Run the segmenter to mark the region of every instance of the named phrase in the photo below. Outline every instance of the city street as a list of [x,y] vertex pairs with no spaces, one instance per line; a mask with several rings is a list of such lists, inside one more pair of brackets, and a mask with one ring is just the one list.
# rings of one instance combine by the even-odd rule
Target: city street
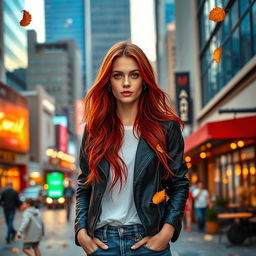
[[[255,256],[256,244],[248,245],[248,241],[246,241],[244,246],[230,246],[225,237],[225,235],[223,235],[221,244],[218,243],[218,237],[206,235],[203,233],[182,231],[180,237],[177,242],[171,244],[172,256]],[[42,210],[44,218],[46,230],[46,234],[40,245],[42,256],[57,256],[55,255],[68,256],[73,255],[80,256],[85,255],[80,247],[77,247],[74,243],[73,218],[74,220],[74,206],[73,211],[72,220],[68,223],[66,222],[65,215],[65,210],[61,209],[44,209]],[[5,234],[6,228],[3,217],[2,208],[0,208],[0,227],[1,231],[0,244],[0,256],[26,255],[22,251],[22,241],[17,239],[12,243],[7,245],[5,242]],[[15,223],[15,228],[18,228],[21,218],[21,212],[17,212]],[[192,230],[196,230],[195,225]]]

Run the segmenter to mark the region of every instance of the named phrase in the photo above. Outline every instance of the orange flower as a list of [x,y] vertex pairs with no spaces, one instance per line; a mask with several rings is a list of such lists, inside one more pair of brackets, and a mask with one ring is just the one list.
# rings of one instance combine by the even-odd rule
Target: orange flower
[[221,7],[217,7],[213,9],[212,9],[209,14],[209,20],[211,20],[215,22],[220,22],[224,20],[226,14],[224,9],[220,8]]
[[216,48],[213,54],[212,59],[219,63],[220,62],[221,52],[222,54],[222,49],[221,48],[217,48],[217,50]]
[[23,11],[23,17],[21,21],[20,22],[21,27],[22,26],[26,26],[30,24],[32,17],[31,19],[31,14],[28,12],[24,10]]
[[160,145],[158,144],[156,147],[157,150],[162,153],[164,152]]
[[165,200],[167,196],[166,191],[165,193],[165,189],[163,190],[159,191],[161,192],[156,192],[153,197],[152,200],[152,201],[154,204],[158,204]]

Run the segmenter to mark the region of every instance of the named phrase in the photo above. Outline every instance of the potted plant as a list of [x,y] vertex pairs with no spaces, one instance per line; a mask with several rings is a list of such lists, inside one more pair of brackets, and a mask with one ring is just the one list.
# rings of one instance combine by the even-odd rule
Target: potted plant
[[210,234],[217,234],[218,232],[218,214],[216,209],[214,208],[209,208],[208,210],[207,208],[206,219],[206,223],[207,233]]

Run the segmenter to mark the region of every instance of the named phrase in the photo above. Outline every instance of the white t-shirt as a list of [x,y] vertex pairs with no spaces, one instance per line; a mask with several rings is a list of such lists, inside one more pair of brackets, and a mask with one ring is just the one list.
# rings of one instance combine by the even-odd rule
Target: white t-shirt
[[102,202],[102,211],[96,226],[96,229],[101,227],[109,223],[114,226],[121,225],[142,224],[138,216],[134,201],[133,190],[134,169],[135,159],[138,143],[139,140],[133,135],[133,126],[124,126],[124,139],[123,144],[119,152],[119,156],[122,158],[126,165],[128,170],[127,181],[123,178],[123,182],[121,191],[119,194],[120,184],[119,179],[110,193],[109,189],[112,183],[113,176],[111,166],[110,169],[110,173],[106,189],[103,195]]
[[[200,194],[195,200],[195,205],[194,203],[195,208],[206,208],[208,206],[207,202],[207,198],[209,195],[208,191],[205,189],[203,189]],[[195,197],[199,194],[200,190],[197,188],[195,188],[192,193],[193,197]]]

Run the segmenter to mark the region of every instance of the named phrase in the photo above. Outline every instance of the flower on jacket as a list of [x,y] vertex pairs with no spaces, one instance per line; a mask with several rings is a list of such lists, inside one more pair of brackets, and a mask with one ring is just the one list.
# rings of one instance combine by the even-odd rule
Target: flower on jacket
[[225,10],[219,7],[217,7],[213,9],[209,12],[209,20],[211,20],[215,22],[219,22],[223,21],[226,15]]
[[152,199],[152,202],[155,204],[159,204],[166,199],[167,195],[165,191],[165,190],[165,189],[158,192],[155,193]]
[[157,150],[162,153],[164,152],[160,145],[158,144],[156,147]]
[[31,14],[28,12],[24,10],[23,11],[23,17],[21,21],[20,22],[21,27],[22,26],[26,26],[30,24],[31,20]]

